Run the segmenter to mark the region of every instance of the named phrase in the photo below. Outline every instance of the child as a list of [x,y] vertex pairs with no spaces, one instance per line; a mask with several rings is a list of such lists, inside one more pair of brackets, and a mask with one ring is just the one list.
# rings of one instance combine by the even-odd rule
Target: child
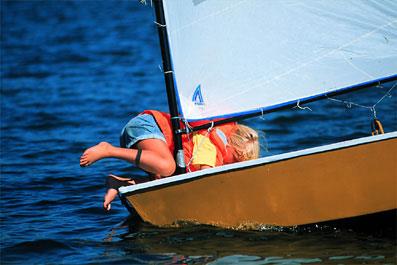
[[[80,158],[80,166],[86,167],[103,158],[115,158],[127,161],[146,171],[155,179],[171,176],[177,167],[173,156],[174,146],[172,138],[172,129],[169,114],[152,110],[144,112],[130,120],[121,132],[120,141],[120,147],[116,147],[106,142],[102,142],[86,150]],[[188,135],[183,135],[182,139],[186,165],[188,171],[193,171],[257,158],[259,155],[259,148],[258,135],[256,131],[246,126],[233,123],[217,126],[209,130],[205,130]],[[103,208],[110,211],[111,203],[116,196],[118,187],[136,184],[136,181],[132,179],[119,177],[114,175],[109,175],[108,180],[108,190],[104,198]]]

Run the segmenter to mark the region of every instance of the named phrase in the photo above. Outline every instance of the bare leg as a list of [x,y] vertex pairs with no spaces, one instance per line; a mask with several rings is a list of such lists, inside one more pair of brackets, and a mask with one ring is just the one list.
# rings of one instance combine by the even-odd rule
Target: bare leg
[[[153,174],[161,176],[170,176],[175,170],[175,161],[165,142],[158,139],[149,139],[138,142],[137,147],[142,150],[142,153],[139,167]],[[131,163],[134,163],[137,155],[137,149],[120,148],[112,145],[106,142],[101,142],[99,144],[87,149],[80,158],[80,166],[88,166],[101,159],[106,158],[115,158],[124,160]]]
[[136,145],[137,148],[142,150],[142,153],[140,163],[140,167],[146,171],[152,173],[155,178],[159,178],[169,176],[173,174],[176,168],[176,164],[173,155],[170,151],[167,144],[163,141],[158,139],[146,139],[148,140],[139,141]]
[[[167,144],[163,141],[158,139],[149,139],[140,141],[136,145],[136,147],[142,150],[139,167],[153,174],[155,178],[159,178],[172,175],[175,170],[176,165],[173,156],[168,148]],[[107,142],[101,142],[99,144],[87,149],[80,158],[80,166],[88,166],[103,158],[114,158],[121,159],[134,164],[137,156],[137,149],[132,149],[115,147]],[[112,201],[114,200],[117,195],[117,189],[109,189],[104,197],[104,201],[103,206],[105,210],[110,210]],[[113,176],[122,180],[129,180],[115,176]]]

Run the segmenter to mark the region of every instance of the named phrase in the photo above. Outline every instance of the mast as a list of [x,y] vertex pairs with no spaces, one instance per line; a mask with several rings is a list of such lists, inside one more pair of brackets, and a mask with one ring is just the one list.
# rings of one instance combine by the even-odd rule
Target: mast
[[[222,1],[213,6],[209,1],[204,4],[197,4],[193,1],[186,1],[183,5],[177,0],[153,0],[157,19],[170,112],[173,118],[172,123],[176,147],[180,141],[181,134],[204,129],[217,125],[249,118],[361,89],[385,82],[396,80],[395,67],[395,53],[390,52],[391,43],[383,41],[383,31],[393,33],[394,16],[387,15],[384,23],[380,25],[376,16],[368,16],[367,23],[377,27],[372,29],[361,27],[346,20],[344,24],[348,30],[338,32],[339,36],[330,39],[325,31],[318,35],[318,30],[329,25],[336,29],[340,28],[340,22],[331,17],[318,24],[317,16],[305,9],[298,9],[304,19],[297,25],[278,16],[272,16],[265,20],[258,14],[270,10],[275,14],[284,8],[283,4],[277,2],[270,4],[266,1],[249,2],[249,8],[239,8],[230,1]],[[213,122],[187,129],[180,129],[179,114],[177,106],[187,121],[216,119]],[[344,14],[345,6],[339,3],[317,4],[313,3],[313,7],[332,9],[335,14]],[[200,111],[205,110],[203,115],[191,115],[196,110],[191,108],[186,112],[186,106],[195,106],[197,94],[199,98]],[[260,82],[275,82],[280,78],[280,86],[273,90],[273,85],[259,86]],[[370,55],[370,62],[354,53],[363,49]],[[263,43],[280,39],[280,44],[264,49]],[[228,95],[227,100],[236,100],[229,106],[221,107],[225,101],[226,86]],[[357,70],[358,65],[361,72],[368,73],[372,80],[367,82]],[[210,51],[218,51],[217,58],[231,58],[218,60],[208,55]],[[269,24],[277,26],[272,32],[263,33]],[[273,71],[273,63],[265,64],[263,62],[277,62],[279,69]],[[350,61],[346,60],[347,53],[340,51],[349,47]],[[178,77],[173,74],[173,65],[178,66]],[[369,11],[374,10],[374,5],[362,5]],[[192,95],[193,88],[200,88],[200,93]],[[299,57],[305,60],[295,59],[297,52],[303,53]],[[290,35],[297,36],[305,36],[303,41],[300,37],[290,39]],[[352,36],[358,36],[354,41],[346,42]],[[331,41],[329,45],[337,48],[323,49]],[[189,49],[180,48],[189,42]],[[246,48],[247,43],[249,48],[246,53],[240,51]],[[174,79],[178,82],[178,91],[176,91]],[[241,39],[240,33],[246,34],[245,38]],[[207,20],[208,14],[212,14],[211,20]],[[233,12],[220,12],[224,10],[233,10]],[[173,48],[173,52],[172,62],[170,53]],[[354,13],[348,15],[354,19]],[[262,94],[263,100],[257,100]],[[242,109],[233,106],[245,106]],[[302,34],[295,34],[297,29]],[[277,56],[282,51],[284,56]],[[210,74],[203,74],[203,69]],[[202,97],[201,90],[207,97]],[[177,150],[183,151],[180,145]],[[219,15],[219,20],[213,21]],[[332,74],[327,72],[332,68]],[[307,49],[309,43],[311,48]],[[354,0],[350,4],[354,5]]]
[[177,102],[174,84],[173,68],[172,68],[170,52],[167,32],[163,6],[163,0],[154,0],[153,3],[155,11],[159,37],[162,56],[164,76],[165,80],[169,110],[171,117],[171,121],[173,132],[174,145],[175,147],[174,151],[174,155],[176,163],[176,169],[175,174],[181,174],[186,172],[186,168],[184,160],[184,155],[183,151],[182,140],[180,132],[180,119],[178,110],[177,106]]

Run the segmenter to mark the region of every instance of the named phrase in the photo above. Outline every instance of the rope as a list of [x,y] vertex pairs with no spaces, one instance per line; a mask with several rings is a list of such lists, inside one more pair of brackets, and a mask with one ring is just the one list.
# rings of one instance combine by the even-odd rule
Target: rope
[[[392,97],[391,92],[397,85],[397,83],[396,83],[377,101],[374,105],[370,106],[367,106],[363,105],[353,102],[345,100],[341,100],[333,98],[327,97],[329,100],[345,104],[348,108],[351,108],[353,106],[359,107],[363,108],[368,109],[372,112],[374,119],[377,119],[376,106],[380,103],[387,97]],[[380,87],[380,85],[377,86]]]
[[163,71],[163,67],[162,69],[161,65],[158,65],[158,67],[162,73],[167,74],[173,73],[173,71],[172,70],[168,71]]
[[261,109],[261,114],[260,119],[266,121],[266,119],[264,117],[264,111],[262,107]]
[[158,23],[159,22],[153,21],[157,26],[162,27],[166,27],[166,25]]
[[188,138],[188,141],[192,140],[190,138],[190,132],[191,132],[193,128],[188,122],[186,119],[183,119],[182,121],[184,124],[186,129],[186,133]]
[[[147,5],[147,0],[140,0],[140,3],[143,5]],[[153,5],[153,0],[150,0],[150,4],[152,8]]]
[[294,107],[292,108],[297,108],[301,110],[303,110],[307,109],[311,111],[313,110],[311,108],[306,106],[307,107],[304,107],[300,106],[300,100],[298,100],[297,103],[298,104]]

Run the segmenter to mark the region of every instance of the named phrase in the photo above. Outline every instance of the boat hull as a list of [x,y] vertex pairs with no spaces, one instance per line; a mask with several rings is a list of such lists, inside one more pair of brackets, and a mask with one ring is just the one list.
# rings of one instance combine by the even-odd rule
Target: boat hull
[[396,188],[397,172],[397,138],[393,137],[357,142],[347,142],[341,145],[310,149],[301,153],[293,153],[266,160],[262,163],[250,164],[235,167],[224,167],[219,171],[203,171],[201,175],[195,175],[190,178],[179,177],[167,182],[143,186],[120,188],[121,196],[127,200],[129,207],[133,207],[142,219],[155,225],[166,226],[182,221],[194,222],[225,227],[235,227],[264,225],[293,226],[334,220],[385,211],[397,208]]

